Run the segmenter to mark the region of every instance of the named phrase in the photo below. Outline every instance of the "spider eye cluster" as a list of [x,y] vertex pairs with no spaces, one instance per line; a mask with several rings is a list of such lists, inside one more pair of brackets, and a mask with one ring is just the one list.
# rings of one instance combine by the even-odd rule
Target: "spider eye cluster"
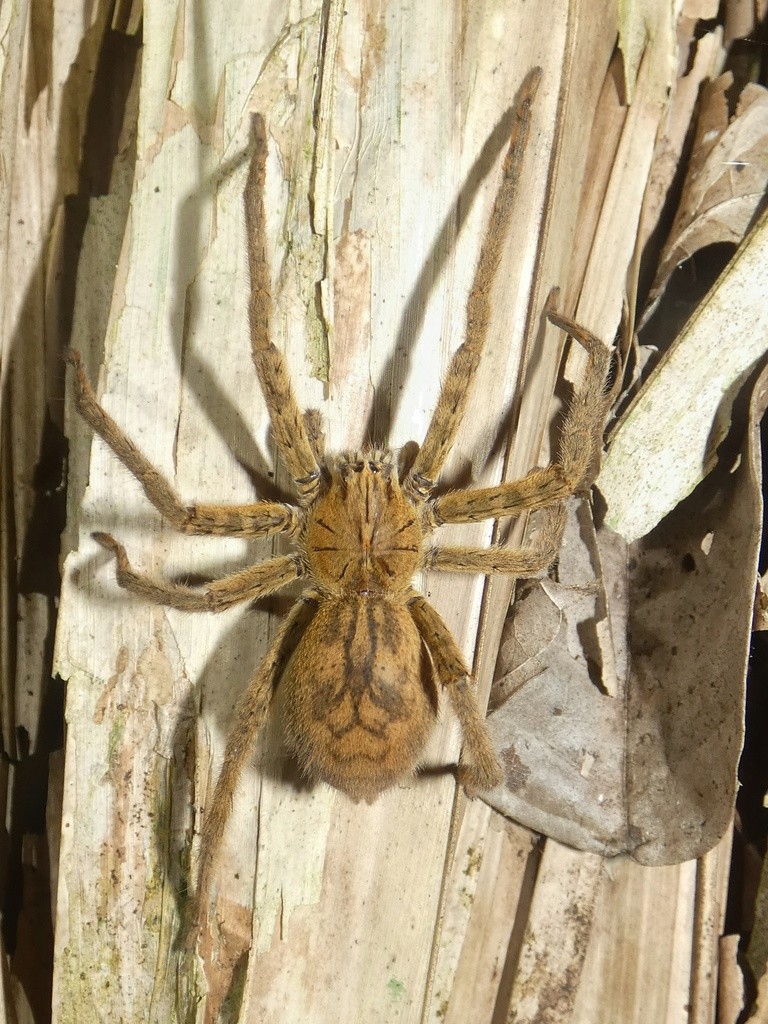
[[377,463],[371,460],[366,462],[360,461],[350,464],[348,468],[352,473],[361,474],[366,467],[370,472],[375,474],[379,472],[382,467]]
[[395,468],[391,453],[385,450],[373,449],[365,451],[353,453],[341,456],[337,461],[336,468],[342,480],[346,481],[353,477],[359,477],[365,473],[381,476],[385,480],[392,479]]

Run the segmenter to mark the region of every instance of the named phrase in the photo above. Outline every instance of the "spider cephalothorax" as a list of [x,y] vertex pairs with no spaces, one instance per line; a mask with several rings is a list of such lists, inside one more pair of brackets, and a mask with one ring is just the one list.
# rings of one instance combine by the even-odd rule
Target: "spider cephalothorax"
[[409,588],[420,563],[423,535],[421,516],[401,488],[396,465],[390,452],[371,451],[336,460],[329,481],[308,514],[304,540],[305,554],[310,572],[319,585],[325,587],[330,595],[355,594],[371,597],[391,592],[398,593]]
[[[213,799],[203,818],[196,898],[201,909],[205,905],[212,867],[236,786],[277,692],[285,736],[306,773],[358,799],[372,800],[416,768],[436,719],[439,687],[445,691],[463,732],[464,754],[457,778],[469,793],[490,789],[504,779],[473,694],[469,667],[444,621],[411,582],[418,569],[529,576],[546,569],[556,558],[564,521],[562,500],[581,486],[594,456],[607,404],[603,394],[609,352],[594,336],[552,312],[549,316],[587,348],[588,366],[565,419],[558,461],[517,481],[435,495],[436,484],[461,424],[487,332],[491,293],[509,220],[540,70],[535,68],[523,83],[503,172],[468,301],[466,338],[453,357],[422,446],[409,446],[398,461],[387,450],[371,449],[325,461],[319,416],[300,412],[285,363],[269,336],[271,304],[266,256],[263,198],[267,143],[264,121],[254,116],[254,150],[245,196],[251,290],[249,314],[253,358],[271,421],[275,445],[294,483],[298,504],[263,501],[237,506],[186,504],[98,403],[78,353],[72,353],[77,408],[143,486],[147,497],[175,528],[188,533],[256,537],[282,533],[294,541],[294,550],[198,588],[177,585],[133,571],[123,546],[106,533],[93,536],[116,556],[118,583],[146,600],[190,611],[217,611],[270,594],[301,578],[305,591],[283,620],[260,667],[239,702]],[[522,549],[441,546],[430,541],[436,526],[509,516],[544,508],[536,542]]]

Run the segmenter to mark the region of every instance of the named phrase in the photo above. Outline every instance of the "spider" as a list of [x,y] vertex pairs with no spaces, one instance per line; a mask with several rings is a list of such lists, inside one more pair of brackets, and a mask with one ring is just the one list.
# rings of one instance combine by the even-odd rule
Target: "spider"
[[[263,501],[242,505],[186,504],[98,403],[79,354],[70,352],[77,410],[140,482],[149,501],[179,532],[253,538],[286,533],[296,549],[199,587],[177,585],[133,570],[122,544],[104,532],[93,537],[115,556],[118,585],[147,600],[182,610],[216,612],[263,597],[301,579],[306,588],[282,622],[260,667],[238,702],[212,802],[202,821],[195,908],[205,906],[214,862],[240,775],[245,769],[279,683],[286,740],[307,777],[326,782],[355,800],[371,801],[416,768],[437,717],[437,680],[445,691],[461,727],[465,756],[457,770],[460,783],[470,796],[502,784],[504,776],[474,696],[470,669],[443,619],[411,583],[418,569],[531,577],[556,560],[564,521],[562,501],[580,487],[595,455],[606,410],[604,393],[609,354],[599,339],[551,311],[549,317],[587,349],[588,365],[565,419],[558,461],[515,482],[432,495],[462,420],[487,333],[491,295],[517,186],[540,70],[535,68],[525,80],[514,115],[511,139],[468,301],[466,338],[453,357],[422,446],[395,456],[391,451],[372,447],[326,459],[318,417],[299,410],[283,357],[270,340],[271,301],[265,239],[264,187],[267,146],[265,123],[259,115],[253,117],[253,154],[244,195],[251,285],[249,317],[253,359],[272,425],[275,444],[299,495],[296,504]],[[522,549],[431,546],[428,538],[439,525],[495,519],[545,508],[537,541]]]

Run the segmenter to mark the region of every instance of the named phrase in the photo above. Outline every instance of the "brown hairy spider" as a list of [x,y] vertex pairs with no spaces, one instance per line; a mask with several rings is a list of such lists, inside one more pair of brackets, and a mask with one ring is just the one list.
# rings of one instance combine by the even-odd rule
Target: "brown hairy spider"
[[[266,255],[263,197],[267,144],[264,120],[253,117],[255,143],[245,194],[251,288],[249,316],[253,358],[279,453],[290,472],[299,497],[296,505],[265,501],[242,505],[187,505],[98,403],[79,354],[72,352],[77,410],[142,484],[148,499],[175,528],[188,534],[213,534],[253,538],[285,533],[295,542],[294,553],[275,557],[194,589],[135,572],[122,545],[107,533],[93,537],[116,556],[118,585],[152,602],[190,611],[219,611],[266,596],[301,578],[305,590],[283,621],[259,669],[239,700],[211,805],[203,819],[195,909],[205,907],[213,862],[231,807],[234,791],[280,684],[286,739],[306,775],[341,790],[354,800],[372,800],[416,768],[437,717],[435,678],[442,685],[461,726],[465,757],[458,769],[458,779],[469,795],[500,785],[504,776],[474,697],[470,671],[445,622],[411,583],[419,569],[529,577],[546,569],[556,560],[564,521],[562,501],[580,487],[595,455],[606,409],[604,385],[610,355],[600,341],[568,320],[550,313],[550,318],[577,339],[588,352],[588,367],[565,419],[558,461],[517,481],[432,496],[465,411],[487,333],[491,293],[512,208],[540,70],[534,68],[523,85],[498,191],[468,301],[466,339],[453,356],[427,435],[410,465],[387,450],[371,448],[325,460],[317,418],[301,415],[283,358],[270,339],[271,300]],[[511,516],[540,508],[547,509],[535,543],[522,549],[433,546],[427,541],[437,526]]]

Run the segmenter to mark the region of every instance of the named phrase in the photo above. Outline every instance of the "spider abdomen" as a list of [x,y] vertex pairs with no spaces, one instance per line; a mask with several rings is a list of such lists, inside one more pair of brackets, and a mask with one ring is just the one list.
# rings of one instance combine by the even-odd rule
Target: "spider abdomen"
[[350,597],[322,602],[292,656],[281,683],[281,703],[286,739],[308,777],[322,780],[356,799],[371,800],[415,768],[435,722],[437,699],[429,657],[407,607],[376,597]]

